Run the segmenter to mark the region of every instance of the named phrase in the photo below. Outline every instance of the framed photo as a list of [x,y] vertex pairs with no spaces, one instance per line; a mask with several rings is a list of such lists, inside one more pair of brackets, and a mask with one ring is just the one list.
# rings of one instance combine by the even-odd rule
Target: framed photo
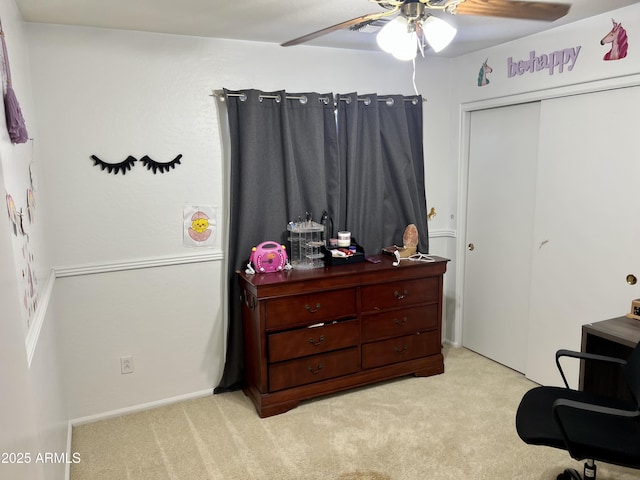
[[638,320],[640,320],[640,299],[634,299],[636,300],[632,300],[630,313],[626,315],[628,318],[632,318]]

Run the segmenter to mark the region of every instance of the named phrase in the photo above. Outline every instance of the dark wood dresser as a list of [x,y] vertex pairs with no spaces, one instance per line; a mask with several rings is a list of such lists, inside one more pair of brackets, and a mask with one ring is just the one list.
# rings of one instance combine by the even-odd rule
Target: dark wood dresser
[[443,277],[448,259],[434,257],[435,263],[404,261],[397,268],[392,265],[394,258],[382,255],[378,264],[367,262],[308,270],[294,270],[264,274],[238,274],[242,293],[243,328],[245,355],[245,380],[244,391],[252,400],[260,416],[267,417],[288,411],[306,399],[405,375],[427,376],[445,372],[441,350]]

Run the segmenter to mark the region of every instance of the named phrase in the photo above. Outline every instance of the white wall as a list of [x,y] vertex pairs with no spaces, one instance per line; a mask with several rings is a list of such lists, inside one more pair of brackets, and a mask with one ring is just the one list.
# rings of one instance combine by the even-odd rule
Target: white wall
[[[638,73],[637,53],[634,47],[634,33],[638,31],[640,21],[637,14],[640,6],[636,4],[515,41],[459,57],[454,60],[455,75],[457,79],[453,101],[457,104],[468,104],[491,100],[495,103],[513,103],[514,99],[527,99],[527,96],[536,97],[557,95],[552,89],[566,88],[566,92],[577,92],[584,88],[591,88],[590,83],[617,77],[622,77]],[[519,60],[529,60],[531,50],[538,55],[581,46],[574,68],[570,70],[570,62],[565,67],[561,73],[557,67],[551,75],[549,69],[508,77],[508,59]],[[629,36],[629,48],[627,57],[616,61],[602,61],[603,56],[610,49],[611,44],[601,45],[600,41],[612,28],[612,18],[622,23]],[[486,59],[493,70],[489,77],[491,81],[489,85],[482,87],[476,86],[479,68]]]
[[[224,337],[222,325],[222,281],[215,263],[197,263],[192,265],[180,265],[71,277],[58,280],[56,298],[60,320],[61,339],[66,351],[63,357],[65,376],[64,385],[72,418],[83,417],[201,391],[208,395],[217,383],[223,365]],[[125,375],[120,374],[120,356],[134,356],[134,373]]]
[[[25,228],[28,235],[16,234],[3,206],[0,215],[0,383],[2,390],[0,405],[0,452],[18,455],[4,457],[0,469],[0,478],[18,480],[63,479],[66,467],[64,463],[37,463],[37,456],[46,452],[64,454],[67,447],[67,419],[64,393],[62,389],[58,359],[56,332],[56,319],[48,303],[47,292],[51,288],[49,263],[41,218],[46,214],[47,206],[36,186],[36,215],[32,223],[25,216]],[[6,39],[14,89],[22,109],[30,136],[38,136],[32,99],[27,45],[23,22],[13,0],[0,0],[0,15]],[[30,184],[30,168],[36,178],[39,172],[39,160],[34,154],[31,143],[12,145],[2,119],[0,123],[0,188],[13,196],[18,207],[26,209],[26,191]],[[30,249],[36,274],[38,306],[36,311],[27,311],[22,301],[25,285],[22,276],[24,265],[22,253],[25,246]],[[0,118],[5,119],[2,111]]]
[[455,338],[454,327],[455,323],[456,301],[455,287],[456,271],[456,239],[455,220],[457,215],[456,206],[456,172],[451,167],[450,162],[457,138],[449,135],[457,121],[457,110],[451,107],[451,97],[455,82],[452,66],[453,60],[429,56],[417,61],[416,83],[420,92],[427,101],[424,106],[424,137],[425,183],[428,211],[434,207],[436,214],[429,222],[429,232],[430,238],[429,253],[450,259],[444,279],[443,306],[443,337],[452,344]]
[[[31,386],[22,326],[14,268],[13,254],[9,236],[5,234],[11,228],[6,215],[0,215],[0,227],[3,231],[0,237],[0,260],[2,264],[0,271],[0,301],[2,306],[3,320],[0,326],[0,381],[3,386],[3,391],[11,393],[3,395],[2,406],[0,410],[0,421],[2,425],[0,432],[0,452],[30,452],[38,449],[38,426],[35,414],[35,400]],[[14,478],[19,479],[42,478],[42,466],[33,465],[0,465],[0,473],[3,478]]]

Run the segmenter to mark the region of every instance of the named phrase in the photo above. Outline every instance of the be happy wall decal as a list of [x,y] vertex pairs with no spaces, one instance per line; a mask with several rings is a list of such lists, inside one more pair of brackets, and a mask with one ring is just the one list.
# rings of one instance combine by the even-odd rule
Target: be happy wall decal
[[571,71],[574,67],[581,49],[581,45],[572,48],[568,48],[538,55],[536,54],[535,50],[529,51],[529,59],[514,61],[512,56],[507,59],[508,73],[508,78],[527,73],[533,73],[545,70],[548,70],[549,75],[553,75],[556,71],[562,74],[567,66],[567,71]]

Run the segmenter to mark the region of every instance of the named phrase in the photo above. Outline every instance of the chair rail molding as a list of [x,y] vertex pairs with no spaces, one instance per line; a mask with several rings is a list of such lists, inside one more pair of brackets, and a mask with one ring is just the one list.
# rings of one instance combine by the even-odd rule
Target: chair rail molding
[[43,326],[55,281],[55,273],[54,269],[51,269],[43,289],[38,299],[38,304],[35,311],[32,323],[26,335],[25,344],[27,356],[27,365],[30,368],[35,352],[38,339]]
[[219,250],[212,250],[206,252],[195,254],[141,258],[119,261],[86,264],[82,265],[54,267],[56,278],[60,278],[114,272],[147,268],[161,267],[224,260],[224,253]]
[[439,229],[437,230],[429,230],[428,234],[429,238],[455,238],[457,237],[456,232],[455,230]]

